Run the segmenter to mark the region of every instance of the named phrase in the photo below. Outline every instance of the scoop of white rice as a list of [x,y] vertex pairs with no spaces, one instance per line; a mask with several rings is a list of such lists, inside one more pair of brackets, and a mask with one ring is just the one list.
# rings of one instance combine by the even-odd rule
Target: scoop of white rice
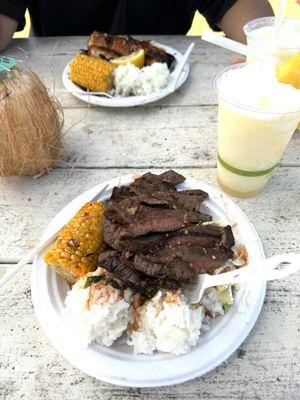
[[171,76],[166,63],[154,63],[150,66],[147,66],[140,69],[129,63],[118,67],[114,71],[114,79],[115,95],[119,96],[142,95],[148,95],[159,90],[168,84]]
[[93,341],[106,346],[110,346],[126,331],[128,338],[127,343],[132,346],[135,354],[152,354],[156,351],[172,353],[178,355],[188,352],[197,343],[200,333],[209,331],[213,319],[220,315],[224,315],[224,309],[233,303],[232,287],[228,286],[207,289],[198,305],[188,305],[181,290],[173,291],[161,290],[151,299],[140,305],[139,298],[133,295],[130,289],[122,291],[111,285],[105,277],[105,271],[99,269],[88,276],[104,276],[101,280],[84,289],[86,277],[81,278],[68,293],[65,300],[65,310],[67,319],[81,346],[86,346]]
[[131,332],[128,344],[132,346],[135,354],[143,353],[146,354],[152,354],[155,350],[165,352],[169,352],[177,355],[188,352],[196,343],[200,334],[200,330],[203,314],[203,308],[200,306],[196,308],[190,307],[180,291],[163,293],[159,291],[156,296],[144,304],[139,311],[138,322],[138,329]]
[[[121,336],[126,329],[130,320],[130,311],[131,291],[127,288],[122,295],[121,291],[104,282],[99,282],[99,287],[89,287],[84,289],[86,278],[81,278],[72,288],[68,293],[65,300],[66,312],[66,316],[69,324],[82,344],[82,346],[86,346],[94,340],[102,345],[111,346],[116,339]],[[96,292],[96,301],[91,303],[90,290],[98,291],[99,297]]]

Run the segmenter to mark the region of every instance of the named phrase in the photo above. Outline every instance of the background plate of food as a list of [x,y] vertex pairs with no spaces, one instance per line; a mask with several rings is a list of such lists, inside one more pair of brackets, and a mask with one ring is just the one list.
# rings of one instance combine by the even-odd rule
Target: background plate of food
[[95,32],[89,37],[87,50],[83,50],[70,61],[64,71],[62,77],[65,88],[74,96],[84,101],[98,106],[115,107],[128,107],[142,105],[156,101],[169,95],[179,88],[187,79],[189,72],[189,64],[186,63],[177,80],[176,69],[183,57],[181,53],[170,47],[151,41],[140,41],[131,37],[111,35]]
[[32,271],[32,300],[36,314],[45,333],[54,346],[70,363],[90,376],[114,384],[133,387],[151,387],[177,384],[201,376],[216,367],[230,356],[248,335],[254,325],[262,307],[266,286],[264,282],[245,283],[237,287],[228,286],[208,289],[198,305],[188,305],[182,290],[182,282],[200,272],[214,273],[243,267],[247,262],[263,259],[264,253],[259,237],[247,217],[235,203],[217,190],[203,182],[190,178],[186,179],[172,170],[161,174],[127,175],[96,186],[73,200],[52,220],[44,234],[44,238],[49,237],[59,221],[67,216],[71,218],[79,205],[87,202],[108,183],[108,188],[100,201],[85,204],[66,226],[54,244],[34,260]]

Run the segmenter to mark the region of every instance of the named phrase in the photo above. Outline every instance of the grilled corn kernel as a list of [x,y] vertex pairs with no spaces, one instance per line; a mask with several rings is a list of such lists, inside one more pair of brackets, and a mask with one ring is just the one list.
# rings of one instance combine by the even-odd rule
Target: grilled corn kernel
[[107,92],[112,88],[113,82],[113,71],[115,67],[112,63],[97,57],[90,56],[82,54],[78,54],[72,61],[70,65],[70,78],[74,83],[79,85],[84,88],[88,89],[92,91]]
[[99,253],[103,251],[104,245],[102,238],[102,227],[104,212],[104,206],[100,203],[96,202],[92,202],[84,205],[62,230],[59,235],[56,241],[44,256],[45,262],[67,280],[71,284],[75,283],[79,278],[87,273],[95,270],[97,266],[97,261]]

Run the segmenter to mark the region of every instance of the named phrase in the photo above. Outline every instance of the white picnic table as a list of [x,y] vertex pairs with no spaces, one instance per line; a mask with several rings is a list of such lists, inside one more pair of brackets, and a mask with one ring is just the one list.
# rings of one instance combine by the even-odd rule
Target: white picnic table
[[[181,89],[161,101],[142,107],[126,109],[111,109],[90,107],[67,93],[63,86],[61,77],[65,65],[86,43],[86,37],[36,38],[14,40],[4,54],[22,60],[44,79],[49,89],[63,103],[65,116],[65,146],[61,161],[48,173],[37,179],[26,177],[0,179],[0,275],[8,270],[37,243],[46,226],[59,210],[80,193],[103,181],[132,172],[173,169],[216,186],[217,113],[216,98],[211,83],[214,73],[229,64],[232,53],[203,42],[199,39],[180,36],[156,37],[157,41],[183,52],[192,40],[196,45],[190,59],[191,71],[188,79]],[[213,371],[200,378],[176,386],[148,389],[133,389],[114,386],[91,378],[70,365],[52,346],[39,326],[31,304],[30,275],[31,266],[27,265],[0,293],[0,399],[14,400],[21,399],[81,400],[100,399],[163,399],[256,400],[265,399],[296,400],[300,398],[300,276],[293,276],[286,280],[268,284],[266,298],[260,317],[252,332],[241,346],[228,360]],[[267,256],[290,251],[300,252],[300,133],[295,133],[281,162],[264,192],[258,197],[236,201],[249,217],[259,233]]]

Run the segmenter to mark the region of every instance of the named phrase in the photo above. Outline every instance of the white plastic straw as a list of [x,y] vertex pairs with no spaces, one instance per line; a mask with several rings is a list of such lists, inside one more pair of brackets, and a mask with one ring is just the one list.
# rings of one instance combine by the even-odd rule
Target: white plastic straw
[[287,4],[287,0],[281,0],[280,6],[277,14],[275,20],[275,42],[277,43],[279,39],[281,29],[283,21],[286,8]]
[[202,40],[206,41],[210,43],[215,44],[219,46],[235,52],[241,54],[245,56],[249,56],[253,58],[260,59],[265,59],[266,55],[263,51],[245,45],[236,41],[227,38],[223,36],[220,36],[212,32],[207,32],[202,35]]

